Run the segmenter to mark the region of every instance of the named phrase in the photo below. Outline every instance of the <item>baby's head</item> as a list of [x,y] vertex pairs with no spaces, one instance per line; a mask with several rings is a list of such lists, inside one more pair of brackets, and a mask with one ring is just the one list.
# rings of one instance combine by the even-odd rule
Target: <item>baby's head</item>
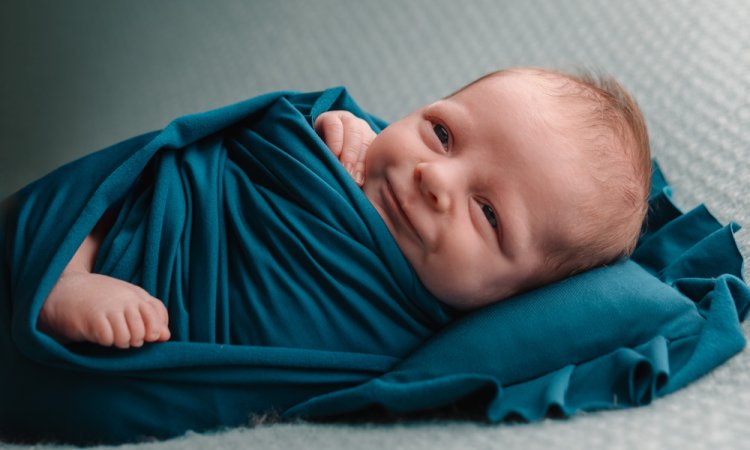
[[403,253],[429,291],[446,304],[465,310],[483,306],[596,266],[606,264],[631,253],[636,244],[647,209],[651,170],[648,138],[642,114],[631,96],[612,78],[571,75],[544,69],[522,68],[495,72],[479,79],[447,97],[415,111],[384,129],[373,141],[367,153],[364,192],[381,215]]

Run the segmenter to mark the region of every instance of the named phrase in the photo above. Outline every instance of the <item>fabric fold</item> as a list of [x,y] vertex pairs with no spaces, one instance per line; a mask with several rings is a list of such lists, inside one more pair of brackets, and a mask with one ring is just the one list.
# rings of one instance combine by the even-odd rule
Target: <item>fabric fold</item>
[[[446,309],[421,285],[380,216],[312,127],[316,115],[331,108],[347,109],[380,131],[385,123],[361,110],[342,87],[314,93],[275,92],[216,110],[177,118],[163,130],[136,137],[67,164],[9,197],[1,213],[4,225],[2,302],[0,385],[0,434],[15,438],[58,439],[76,443],[133,441],[141,436],[168,437],[187,431],[245,424],[250,414],[284,409],[317,394],[359,384],[386,371],[451,319]],[[171,341],[124,351],[87,344],[63,345],[35,328],[43,301],[80,244],[107,209],[117,214],[94,263],[94,271],[136,284],[164,302],[170,314]]]

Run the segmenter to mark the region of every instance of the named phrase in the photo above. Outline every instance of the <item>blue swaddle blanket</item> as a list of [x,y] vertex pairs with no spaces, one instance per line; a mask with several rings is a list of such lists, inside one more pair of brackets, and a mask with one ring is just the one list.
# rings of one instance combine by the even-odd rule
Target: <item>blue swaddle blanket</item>
[[[287,417],[333,416],[378,408],[399,412],[431,409],[472,397],[493,422],[512,414],[536,421],[554,408],[567,415],[577,410],[640,405],[683,386],[737,353],[745,344],[739,323],[747,313],[750,295],[741,277],[742,260],[733,239],[734,224],[722,228],[702,206],[684,215],[674,207],[658,167],[655,173],[648,226],[632,259],[597,269],[457,318],[424,288],[392,239],[378,213],[312,129],[313,119],[326,110],[345,109],[366,120],[377,133],[387,124],[361,110],[341,87],[315,93],[275,92],[210,112],[178,118],[163,130],[136,137],[65,165],[6,199],[0,211],[0,407],[0,436],[82,443],[135,441],[145,437],[164,438],[195,430],[247,424],[251,414],[275,410]],[[165,302],[170,314],[171,341],[125,351],[84,344],[63,345],[36,329],[36,319],[45,298],[74,252],[104,212],[115,207],[118,217],[100,249],[93,271],[134,282]]]

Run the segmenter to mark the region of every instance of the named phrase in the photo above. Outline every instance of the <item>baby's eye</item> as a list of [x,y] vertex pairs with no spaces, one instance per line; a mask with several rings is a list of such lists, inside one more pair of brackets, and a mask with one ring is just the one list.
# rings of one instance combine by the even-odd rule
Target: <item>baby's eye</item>
[[448,131],[443,125],[439,124],[434,124],[433,129],[436,135],[446,151],[448,149],[449,141],[450,136]]
[[482,210],[486,217],[492,227],[492,228],[496,229],[498,225],[494,210],[493,209],[490,205],[484,204],[482,206]]

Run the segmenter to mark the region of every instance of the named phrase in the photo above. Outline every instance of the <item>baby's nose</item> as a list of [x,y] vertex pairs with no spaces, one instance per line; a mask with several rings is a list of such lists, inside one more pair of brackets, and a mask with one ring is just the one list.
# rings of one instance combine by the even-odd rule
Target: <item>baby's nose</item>
[[445,168],[438,167],[438,164],[421,162],[416,165],[414,171],[414,179],[429,206],[440,212],[445,212],[449,210],[451,206],[451,202],[448,177],[443,173]]

